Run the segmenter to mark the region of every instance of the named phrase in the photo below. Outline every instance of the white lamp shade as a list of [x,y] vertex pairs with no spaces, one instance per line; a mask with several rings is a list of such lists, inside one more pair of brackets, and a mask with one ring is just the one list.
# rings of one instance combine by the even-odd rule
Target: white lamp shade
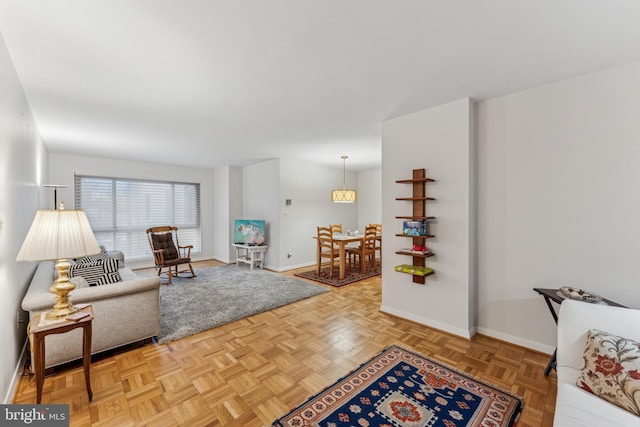
[[342,190],[333,190],[331,196],[332,202],[337,203],[355,203],[356,201],[357,195],[355,190],[340,189]]
[[101,249],[96,240],[84,211],[76,210],[41,210],[36,213],[34,220],[15,261],[32,261],[69,259],[100,253]]

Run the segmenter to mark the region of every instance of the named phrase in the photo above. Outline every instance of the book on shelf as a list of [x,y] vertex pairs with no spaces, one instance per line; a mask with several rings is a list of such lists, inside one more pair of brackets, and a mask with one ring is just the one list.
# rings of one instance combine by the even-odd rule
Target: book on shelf
[[426,255],[431,253],[432,252],[428,249],[424,250],[415,250],[412,248],[403,248],[399,249],[399,252],[410,254],[421,255]]
[[410,274],[421,276],[431,275],[433,272],[432,268],[405,264],[401,264],[403,265],[398,265],[394,267],[395,271]]
[[428,222],[423,220],[418,221],[403,221],[403,234],[407,236],[427,236],[429,231],[428,228]]

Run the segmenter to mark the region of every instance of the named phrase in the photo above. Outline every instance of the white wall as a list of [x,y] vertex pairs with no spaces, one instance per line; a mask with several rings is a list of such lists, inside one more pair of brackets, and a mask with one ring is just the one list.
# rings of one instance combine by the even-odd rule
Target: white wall
[[276,271],[280,269],[280,260],[278,255],[280,251],[280,223],[279,212],[280,190],[279,183],[280,161],[275,159],[244,167],[243,172],[243,215],[235,219],[262,219],[266,220],[265,241],[269,246],[266,256],[265,267]]
[[[331,189],[342,188],[343,173],[342,169],[325,167],[294,159],[274,159],[243,168],[244,191],[244,217],[256,219],[266,218],[267,222],[269,249],[265,266],[273,270],[282,271],[316,264],[316,245],[314,239],[317,225],[342,224],[345,231],[365,227],[357,221],[361,211],[364,216],[370,222],[380,222],[381,214],[380,191],[380,170],[376,170],[358,173],[347,171],[347,187],[358,190],[358,204],[335,204],[330,201]],[[291,205],[286,205],[286,199],[291,200]],[[364,173],[365,179],[358,178]],[[288,257],[289,250],[293,256]]]
[[[348,229],[363,228],[364,224],[359,224],[358,217],[362,211],[368,223],[381,217],[379,170],[360,172],[367,177],[361,180],[355,172],[347,172],[347,181],[350,187],[359,189],[358,204],[334,204],[330,202],[330,190],[342,187],[342,169],[324,167],[294,160],[271,160],[244,167],[229,166],[215,170],[204,169],[56,153],[51,153],[49,163],[50,167],[49,182],[68,186],[58,190],[58,201],[62,200],[69,209],[74,207],[74,174],[197,182],[201,183],[202,253],[193,257],[197,260],[214,258],[227,263],[235,261],[235,252],[231,246],[233,221],[238,218],[264,218],[268,221],[267,240],[270,246],[265,266],[276,271],[280,271],[315,264],[315,246],[311,239],[315,232],[315,227],[320,224],[341,223]],[[130,263],[131,267],[138,268],[152,265],[152,261]],[[53,192],[50,190],[48,203],[53,206]],[[285,206],[286,198],[292,199],[292,206]],[[290,248],[293,255],[290,259],[286,257]],[[350,184],[360,182],[361,189]],[[300,238],[301,234],[309,237],[309,241]]]
[[235,251],[231,245],[233,238],[233,223],[236,218],[242,217],[242,198],[243,200],[242,168],[238,167],[227,166],[214,171],[214,213],[213,218],[202,218],[203,223],[213,221],[213,237],[212,241],[214,258],[221,261],[228,263],[235,261],[236,256]]
[[[342,188],[343,173],[342,169],[329,168],[301,161],[291,160],[280,160],[280,186],[281,190],[279,202],[281,226],[280,239],[281,244],[279,254],[281,270],[316,264],[316,242],[313,238],[317,233],[317,226],[335,224],[343,224],[343,232],[349,229],[354,231],[357,227],[357,212],[361,208],[360,200],[355,204],[331,203],[331,189]],[[347,172],[347,186],[351,189],[360,190],[356,186],[357,174],[353,172]],[[292,202],[290,206],[286,206],[285,200],[289,198]],[[290,248],[293,257],[287,259],[287,253]]]
[[478,104],[479,159],[479,332],[549,352],[555,347],[556,327],[543,300],[532,288],[555,288],[564,285],[586,289],[628,306],[640,309],[640,241],[638,184],[640,177],[640,61],[628,65],[489,100]]
[[[215,212],[214,205],[214,193],[213,170],[207,169],[112,159],[56,153],[50,153],[49,160],[49,182],[56,184],[66,185],[68,188],[58,189],[58,201],[63,201],[68,209],[74,208],[74,174],[126,178],[175,181],[182,182],[200,183],[202,226],[202,252],[193,256],[194,260],[214,258],[213,229]],[[148,261],[128,263],[132,268],[153,266],[153,259]]]
[[[384,122],[382,128],[382,217],[385,235],[383,248],[382,289],[382,303],[381,310],[459,335],[469,337],[474,334],[475,309],[473,303],[476,283],[473,273],[474,250],[472,237],[474,233],[474,199],[470,164],[474,161],[472,118],[473,104],[467,99],[400,117]],[[411,215],[412,206],[410,201],[396,201],[395,197],[412,197],[411,184],[399,184],[394,181],[412,178],[412,169],[425,168],[428,176],[438,181],[427,185],[427,195],[438,200],[426,203],[426,213],[437,218],[430,230],[436,237],[425,241],[437,256],[425,260],[427,265],[435,270],[436,274],[427,277],[425,285],[413,283],[410,275],[394,272],[394,265],[411,263],[411,257],[395,254],[396,250],[412,245],[411,239],[393,235],[402,231],[402,220],[394,218],[399,215]]]
[[[47,152],[41,140],[29,106],[3,40],[0,35],[0,209],[0,301],[0,313],[2,360],[0,364],[0,394],[3,403],[10,403],[21,372],[22,364],[19,359],[26,342],[26,327],[28,315],[21,310],[21,302],[36,266],[36,263],[26,263],[14,261],[28,231],[37,209],[46,208],[46,190],[39,186],[46,184],[47,166]],[[23,322],[18,327],[17,314]]]
[[358,202],[357,203],[357,226],[359,230],[363,231],[365,226],[372,223],[382,223],[382,168],[366,171],[362,171],[357,174]]

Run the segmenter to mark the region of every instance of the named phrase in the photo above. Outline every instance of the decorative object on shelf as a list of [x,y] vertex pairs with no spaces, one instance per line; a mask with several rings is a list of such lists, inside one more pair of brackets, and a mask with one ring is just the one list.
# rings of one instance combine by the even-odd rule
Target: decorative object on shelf
[[600,302],[604,299],[601,296],[594,293],[583,290],[565,286],[559,288],[558,293],[560,297],[576,300],[593,303]]
[[331,198],[333,203],[356,203],[357,194],[355,190],[348,190],[346,187],[346,160],[349,156],[344,155],[340,157],[343,159],[343,189],[338,189],[332,190]]
[[35,218],[15,261],[33,261],[54,260],[58,261],[55,267],[57,272],[55,281],[49,291],[56,295],[56,303],[51,311],[47,314],[47,318],[58,318],[65,317],[78,311],[69,300],[69,293],[75,289],[76,285],[70,282],[68,272],[71,265],[67,260],[100,253],[101,249],[96,240],[84,211],[78,210],[64,210],[64,206],[61,202],[59,210],[41,210],[37,211]]
[[408,426],[447,426],[476,427],[483,426],[506,427],[515,425],[524,406],[524,400],[520,397],[427,356],[394,344],[336,382],[330,385],[288,413],[273,422],[274,427],[313,425]]
[[418,221],[403,221],[403,234],[409,236],[428,236],[428,223],[422,219]]
[[429,248],[425,246],[422,246],[416,245],[414,243],[413,247],[409,248],[404,248],[400,249],[396,252],[397,254],[408,255],[415,255],[428,257],[429,256],[433,256],[433,254]]
[[408,237],[413,239],[413,245],[411,249],[401,249],[395,252],[396,254],[412,256],[413,260],[411,265],[404,264],[396,267],[396,271],[413,274],[413,283],[425,284],[425,275],[435,274],[433,270],[425,267],[425,259],[434,255],[424,244],[424,240],[435,236],[429,234],[430,230],[428,221],[436,219],[431,216],[426,216],[425,210],[425,205],[426,201],[436,200],[434,198],[426,196],[426,183],[435,182],[435,180],[426,177],[425,169],[414,169],[412,175],[412,179],[397,180],[396,183],[412,185],[412,197],[399,197],[395,199],[398,201],[408,201],[412,202],[412,215],[408,216],[396,216],[396,219],[404,219],[402,233],[395,235],[401,237]]
[[415,275],[422,276],[426,276],[430,275],[434,273],[433,269],[427,267],[404,264],[401,264],[403,265],[398,265],[394,267],[395,271]]

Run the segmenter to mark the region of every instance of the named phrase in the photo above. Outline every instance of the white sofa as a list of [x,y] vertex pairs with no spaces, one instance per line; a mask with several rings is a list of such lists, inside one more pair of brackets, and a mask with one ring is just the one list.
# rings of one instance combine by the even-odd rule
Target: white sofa
[[557,363],[557,397],[554,420],[554,427],[586,426],[603,427],[619,426],[624,427],[640,426],[640,418],[578,387],[576,381],[583,366],[583,355],[586,345],[587,332],[591,329],[598,329],[609,333],[640,342],[640,310],[629,309],[569,300],[564,300],[560,307],[558,322]]
[[[137,277],[120,259],[119,270],[123,280],[122,282],[98,286],[76,288],[70,295],[70,300],[74,303],[92,303],[94,317],[92,328],[92,355],[97,353],[156,336],[160,333],[160,280],[157,276],[149,277]],[[55,301],[55,296],[48,291],[55,279],[54,262],[46,261],[38,264],[37,268],[22,302],[22,308],[29,312],[31,320],[37,314],[51,309]],[[82,358],[82,332],[80,328],[66,333],[50,335],[45,338],[46,352],[45,366],[48,368]]]

